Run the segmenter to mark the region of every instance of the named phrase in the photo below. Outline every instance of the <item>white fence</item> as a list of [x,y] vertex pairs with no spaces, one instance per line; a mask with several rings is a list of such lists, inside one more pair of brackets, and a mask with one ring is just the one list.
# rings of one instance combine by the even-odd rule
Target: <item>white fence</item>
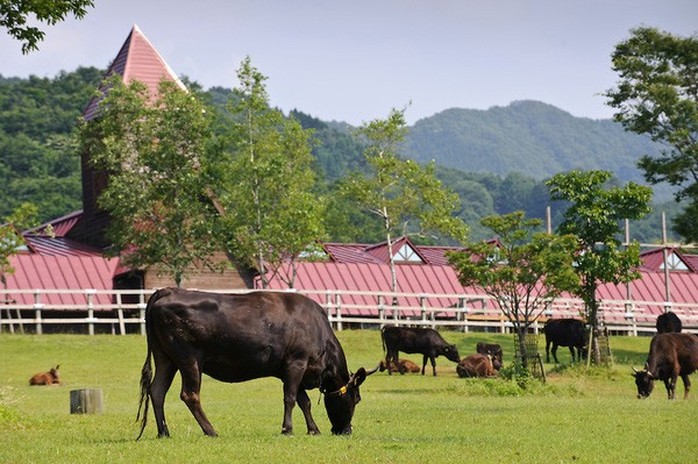
[[[512,326],[489,296],[458,294],[415,294],[407,293],[306,290],[301,292],[319,302],[327,311],[329,320],[338,331],[347,327],[398,324],[448,328],[464,331],[492,331],[508,333]],[[0,332],[26,331],[39,334],[52,331],[75,331],[92,334],[98,333],[145,333],[144,319],[146,302],[153,290],[0,290]],[[600,318],[610,332],[632,335],[653,333],[657,315],[669,310],[679,315],[687,331],[698,332],[698,302],[689,304],[630,300],[605,300],[600,302]],[[537,333],[545,319],[567,317],[582,318],[583,304],[579,299],[557,299],[543,310],[540,318],[532,328]],[[223,293],[245,293],[251,290],[221,291]]]

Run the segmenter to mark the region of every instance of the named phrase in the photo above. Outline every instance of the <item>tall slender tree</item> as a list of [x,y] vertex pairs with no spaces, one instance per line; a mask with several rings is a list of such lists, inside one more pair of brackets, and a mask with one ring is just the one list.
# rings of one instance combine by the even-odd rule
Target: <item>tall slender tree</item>
[[599,362],[600,355],[597,340],[600,333],[599,306],[596,294],[599,285],[606,282],[619,283],[629,282],[639,277],[637,269],[641,263],[639,256],[639,244],[635,242],[625,245],[621,244],[619,238],[621,234],[620,224],[623,219],[635,220],[641,218],[649,212],[652,193],[650,188],[631,182],[621,187],[608,187],[607,183],[611,178],[611,173],[607,171],[573,171],[557,174],[546,182],[550,189],[552,199],[565,201],[570,203],[557,230],[560,234],[575,234],[578,238],[578,245],[575,268],[580,277],[580,286],[574,291],[585,303],[587,324],[591,327],[593,336],[592,351],[594,361]]
[[282,112],[269,106],[269,100],[265,85],[266,77],[252,65],[248,56],[242,63],[237,73],[239,84],[233,91],[228,107],[235,119],[226,132],[230,150],[218,159],[215,170],[220,180],[214,187],[224,209],[224,221],[231,253],[242,262],[258,270],[264,287],[268,286],[270,277],[276,275],[290,287],[294,285],[297,259],[308,247],[324,237],[323,215],[325,202],[313,194],[315,176],[312,170],[311,131],[303,129],[296,119],[284,117]]
[[395,235],[420,234],[436,232],[455,239],[460,242],[464,241],[467,235],[467,227],[463,221],[455,216],[459,206],[458,196],[442,186],[435,174],[435,166],[433,162],[424,166],[400,157],[399,150],[407,132],[404,110],[393,109],[386,119],[377,119],[363,125],[359,130],[359,135],[366,139],[367,147],[364,153],[368,166],[368,174],[354,172],[341,181],[340,189],[345,197],[352,199],[364,209],[377,217],[381,222],[389,252],[391,275],[391,291],[396,292],[398,287],[394,256],[392,248]]

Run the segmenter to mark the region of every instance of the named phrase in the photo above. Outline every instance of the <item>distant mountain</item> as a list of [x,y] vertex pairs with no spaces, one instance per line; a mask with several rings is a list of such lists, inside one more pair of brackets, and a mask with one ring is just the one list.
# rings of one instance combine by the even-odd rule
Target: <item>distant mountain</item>
[[534,101],[516,101],[505,107],[493,107],[487,110],[450,109],[418,121],[410,129],[405,148],[405,156],[424,163],[433,159],[439,165],[469,172],[493,173],[502,176],[515,172],[540,180],[571,169],[599,169],[611,171],[623,182],[630,180],[644,183],[642,173],[637,167],[637,160],[644,154],[656,155],[660,148],[648,138],[624,131],[621,125],[611,120],[596,120],[576,117],[551,105]]

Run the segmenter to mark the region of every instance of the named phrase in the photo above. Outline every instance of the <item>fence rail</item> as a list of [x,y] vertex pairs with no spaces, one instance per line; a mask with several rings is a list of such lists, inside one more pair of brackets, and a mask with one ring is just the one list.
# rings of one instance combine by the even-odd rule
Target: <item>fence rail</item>
[[[300,292],[314,299],[326,309],[329,320],[338,331],[350,326],[366,326],[390,324],[449,328],[464,331],[492,331],[507,333],[513,326],[490,296],[478,294],[427,294],[325,290],[304,290]],[[30,290],[0,290],[0,331],[41,333],[62,330],[86,332],[93,335],[97,332],[126,333],[146,333],[144,320],[146,303],[153,290],[55,290],[34,289]],[[687,331],[698,332],[698,303],[681,303],[629,300],[601,300],[600,305],[600,320],[613,333],[636,335],[654,333],[656,316],[669,310],[679,315]],[[540,311],[540,316],[532,327],[537,334],[545,320],[552,318],[582,318],[584,305],[580,299],[555,299]],[[218,290],[219,293],[246,293],[252,290]]]

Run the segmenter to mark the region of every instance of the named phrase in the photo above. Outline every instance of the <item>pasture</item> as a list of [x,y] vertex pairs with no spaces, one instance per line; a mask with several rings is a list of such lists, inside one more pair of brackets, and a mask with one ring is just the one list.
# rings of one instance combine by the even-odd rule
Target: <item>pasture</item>
[[[573,462],[577,463],[662,462],[693,462],[698,452],[698,389],[689,400],[667,401],[663,384],[657,384],[651,398],[637,401],[630,366],[643,367],[650,341],[649,337],[612,337],[615,364],[610,369],[569,366],[569,351],[562,347],[558,352],[562,367],[546,364],[548,384],[530,381],[522,385],[503,379],[461,379],[455,374],[455,364],[440,356],[437,360],[437,376],[373,374],[361,387],[362,402],[357,406],[352,437],[336,437],[329,434],[330,426],[317,390],[310,391],[314,416],[323,435],[307,437],[301,412],[294,409],[294,437],[280,435],[283,405],[280,380],[264,379],[238,384],[225,384],[206,377],[202,388],[202,405],[220,437],[206,438],[179,397],[178,377],[167,397],[166,410],[172,439],[157,439],[152,411],[143,439],[135,441],[140,426],[135,421],[138,400],[140,371],[147,351],[144,336],[24,335],[0,334],[0,463],[58,463],[303,462],[322,463],[359,462],[402,463],[505,462],[528,463]],[[352,330],[338,333],[352,370],[374,367],[383,355],[378,330]],[[446,340],[457,345],[462,357],[475,352],[476,341],[500,342],[504,349],[505,368],[513,359],[512,335],[442,332]],[[82,388],[102,388],[104,397],[103,415],[70,415],[69,391]],[[28,378],[57,364],[61,365],[62,386],[29,387]],[[677,397],[683,397],[683,387],[679,379]],[[406,357],[421,363],[421,359],[410,354]]]

